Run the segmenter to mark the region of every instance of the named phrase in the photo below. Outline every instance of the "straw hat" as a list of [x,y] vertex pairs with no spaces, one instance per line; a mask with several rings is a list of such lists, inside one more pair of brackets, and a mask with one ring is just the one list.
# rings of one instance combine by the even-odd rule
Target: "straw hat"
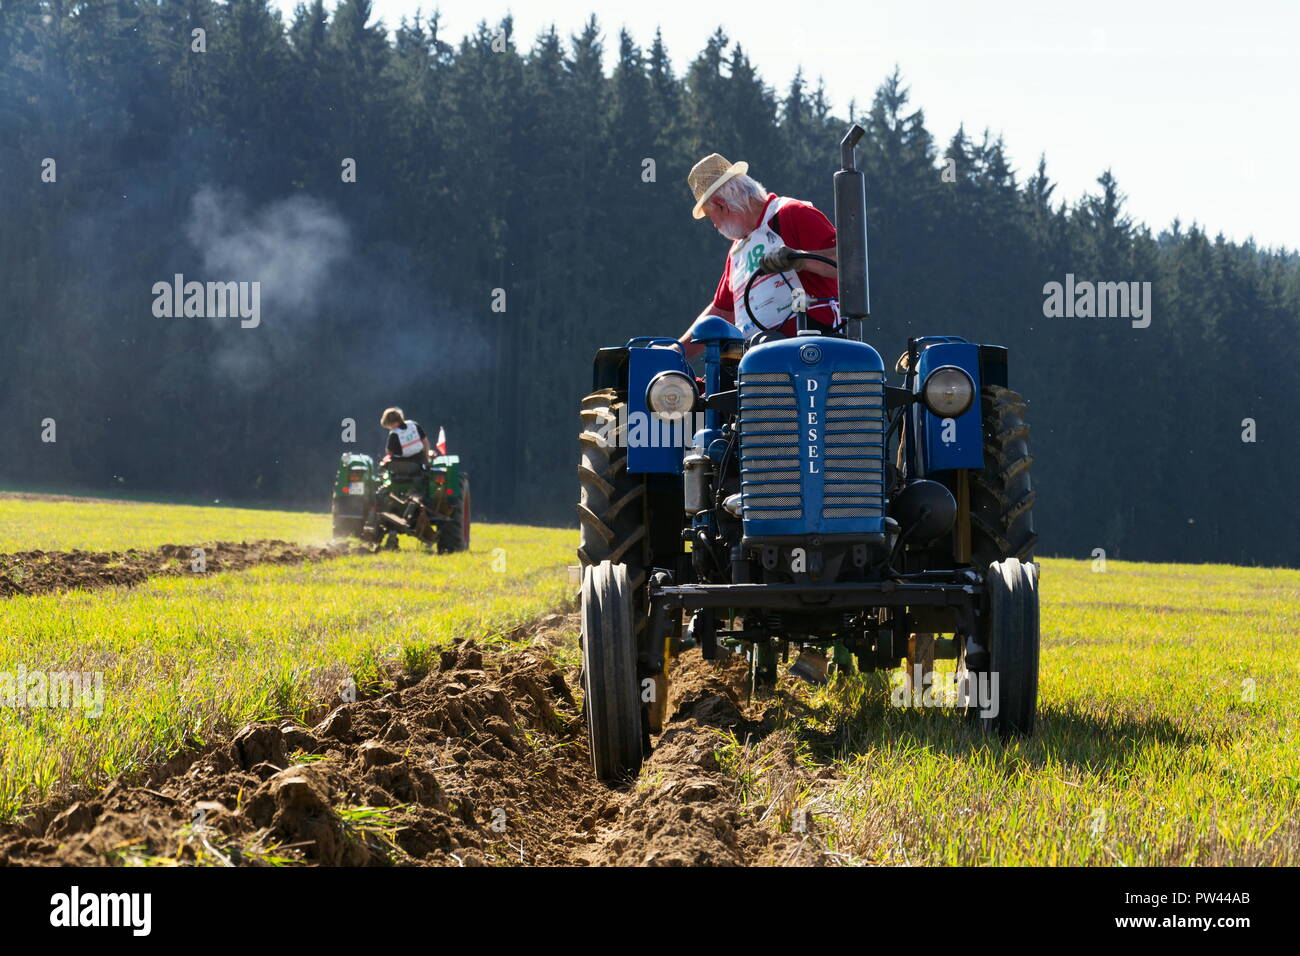
[[748,164],[743,161],[732,164],[718,153],[713,153],[701,160],[693,167],[688,175],[688,185],[696,199],[696,203],[693,209],[693,218],[700,219],[706,216],[702,206],[723,184],[738,175],[747,174]]

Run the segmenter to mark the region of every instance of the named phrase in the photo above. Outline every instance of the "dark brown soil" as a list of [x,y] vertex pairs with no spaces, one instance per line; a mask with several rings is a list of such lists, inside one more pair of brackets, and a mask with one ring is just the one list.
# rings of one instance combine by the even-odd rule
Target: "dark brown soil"
[[137,585],[153,575],[196,574],[194,549],[203,548],[204,573],[244,569],[257,564],[294,564],[331,558],[356,550],[356,545],[341,543],[323,547],[296,544],[278,540],[258,540],[249,542],[209,542],[191,545],[164,545],[158,548],[120,551],[29,551],[0,554],[0,598],[65,590]]
[[738,783],[719,765],[718,752],[730,735],[741,741],[765,736],[766,726],[757,719],[757,705],[744,698],[747,670],[744,660],[730,655],[712,664],[703,660],[696,650],[677,658],[670,673],[670,717],[636,783],[619,792],[608,792],[598,803],[597,823],[591,845],[574,853],[574,861],[602,865],[813,865],[823,862],[817,847],[801,835],[773,831],[759,824],[759,811],[742,808]]
[[574,679],[550,660],[548,648],[576,640],[576,614],[549,620],[526,649],[490,654],[471,642],[458,642],[443,653],[439,667],[425,676],[394,679],[392,691],[373,699],[322,707],[316,726],[247,725],[223,743],[181,756],[135,781],[118,780],[93,798],[35,807],[22,822],[0,827],[0,865],[108,865],[135,861],[251,865],[279,862],[325,865],[740,865],[821,862],[808,842],[769,830],[742,809],[737,783],[724,774],[716,755],[728,731],[742,737],[759,731],[737,693],[744,676],[743,664],[708,665],[693,652],[676,661],[669,720],[638,780],[613,790],[597,782],[590,771],[583,719],[569,686]]
[[37,501],[87,503],[126,504],[136,503],[129,500],[104,498],[64,494],[0,491],[0,500],[7,499]]

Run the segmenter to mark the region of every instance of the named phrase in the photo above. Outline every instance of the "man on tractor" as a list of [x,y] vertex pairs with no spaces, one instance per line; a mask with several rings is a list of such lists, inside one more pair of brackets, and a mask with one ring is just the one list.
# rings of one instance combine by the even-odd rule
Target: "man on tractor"
[[[810,326],[828,334],[841,334],[843,322],[839,314],[836,266],[802,257],[796,269],[792,254],[806,251],[834,261],[836,256],[836,229],[829,219],[810,203],[770,193],[749,175],[747,162],[731,163],[716,152],[697,162],[686,180],[696,200],[692,215],[698,220],[707,215],[716,229],[732,243],[713,299],[696,320],[715,315],[735,324],[747,338],[757,332],[778,329],[786,337],[796,334],[796,318],[792,300],[803,292]],[[702,347],[692,342],[689,329],[680,339],[689,357],[698,353]],[[759,274],[750,292],[748,310],[744,305],[744,291],[755,273]]]
[[[423,428],[415,421],[406,419],[402,409],[390,406],[382,413],[380,424],[389,430],[385,448],[386,452],[379,465],[400,482],[409,482],[409,487],[415,491],[426,510],[431,503],[428,476],[428,464],[435,454]],[[389,533],[385,542],[386,549],[398,550],[397,534],[395,530]]]
[[[600,780],[616,784],[636,775],[656,735],[665,730],[674,652],[693,644],[705,661],[718,660],[728,646],[746,653],[752,691],[767,694],[777,687],[779,661],[792,650],[816,649],[802,676],[823,677],[827,651],[840,672],[893,674],[908,657],[922,675],[932,659],[953,660],[958,708],[982,729],[1005,736],[1032,734],[1036,720],[1041,631],[1026,398],[1012,390],[1008,347],[942,334],[909,337],[894,385],[879,351],[861,338],[863,321],[871,317],[867,248],[866,173],[857,166],[856,149],[867,130],[853,123],[841,141],[833,186],[836,229],[811,207],[772,195],[746,177],[747,167],[714,155],[697,164],[689,179],[699,217],[706,216],[733,243],[717,296],[682,340],[647,334],[596,350],[591,391],[581,400],[578,510],[584,707],[593,769]],[[690,448],[634,440],[633,415],[693,423]],[[687,344],[703,350],[703,389],[685,353]],[[931,634],[953,635],[949,641],[921,641]]]

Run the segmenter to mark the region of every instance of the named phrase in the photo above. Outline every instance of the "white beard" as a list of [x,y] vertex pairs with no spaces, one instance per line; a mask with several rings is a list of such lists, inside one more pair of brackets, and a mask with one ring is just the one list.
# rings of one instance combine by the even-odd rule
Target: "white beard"
[[744,228],[741,222],[741,217],[739,216],[726,220],[718,227],[719,232],[727,239],[735,241],[744,239],[748,234],[748,230]]

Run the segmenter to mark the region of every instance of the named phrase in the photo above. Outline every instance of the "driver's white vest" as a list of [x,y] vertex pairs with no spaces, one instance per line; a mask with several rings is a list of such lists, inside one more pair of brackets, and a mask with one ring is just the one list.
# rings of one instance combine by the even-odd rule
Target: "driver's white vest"
[[[744,300],[745,288],[752,274],[757,271],[763,256],[779,248],[784,244],[782,239],[769,225],[769,221],[790,200],[786,197],[771,197],[765,206],[757,227],[743,239],[734,241],[730,254],[730,289],[732,294],[735,325],[747,338],[760,330],[750,319]],[[778,328],[793,311],[792,296],[804,290],[795,270],[788,271],[759,277],[750,291],[750,307],[759,323],[766,328]]]
[[400,457],[411,457],[422,449],[423,441],[420,437],[416,421],[405,421],[402,426],[389,430],[396,435],[401,445]]

